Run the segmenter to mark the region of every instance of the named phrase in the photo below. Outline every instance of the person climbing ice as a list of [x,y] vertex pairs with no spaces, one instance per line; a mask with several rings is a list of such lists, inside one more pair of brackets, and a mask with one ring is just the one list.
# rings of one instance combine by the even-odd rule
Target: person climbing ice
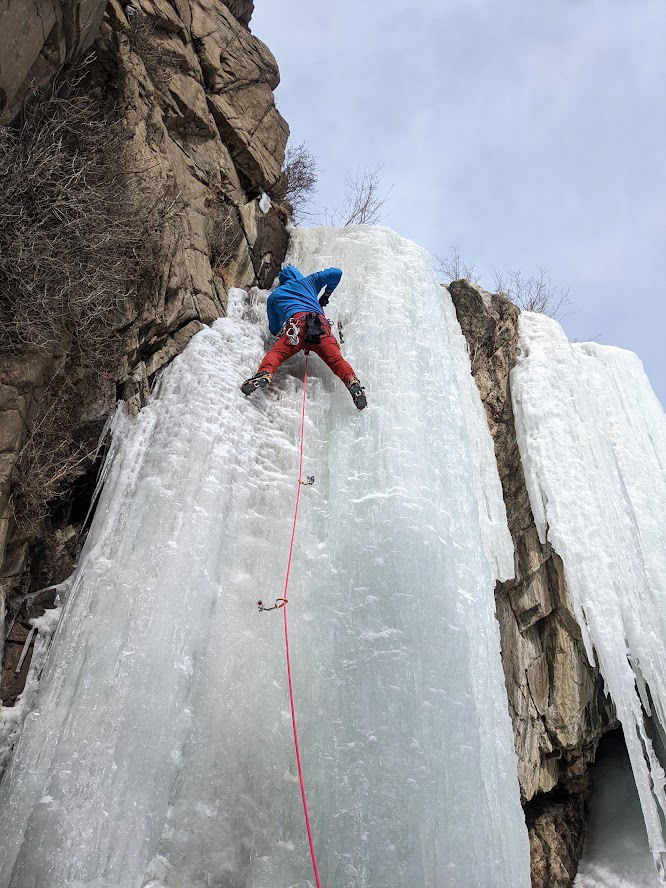
[[366,394],[353,369],[342,356],[338,342],[332,334],[330,323],[321,310],[328,304],[331,295],[343,276],[339,268],[329,268],[304,277],[295,266],[287,265],[279,272],[279,283],[267,300],[267,310],[270,332],[278,336],[276,343],[267,353],[261,363],[256,374],[241,385],[241,390],[247,397],[257,389],[266,387],[281,364],[303,349],[315,352],[345,384],[350,392],[356,407],[361,410],[367,406]]

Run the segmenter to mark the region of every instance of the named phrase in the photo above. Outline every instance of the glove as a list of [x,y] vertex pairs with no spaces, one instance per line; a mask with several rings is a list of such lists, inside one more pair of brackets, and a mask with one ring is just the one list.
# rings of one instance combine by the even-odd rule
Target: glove
[[329,303],[330,297],[331,294],[325,291],[319,299],[319,303],[322,308],[323,308]]

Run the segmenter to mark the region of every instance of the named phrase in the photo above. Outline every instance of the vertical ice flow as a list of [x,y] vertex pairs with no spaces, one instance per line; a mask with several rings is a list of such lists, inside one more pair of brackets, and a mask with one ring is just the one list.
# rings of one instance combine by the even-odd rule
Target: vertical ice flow
[[[0,886],[79,888],[307,888],[311,876],[293,757],[279,613],[257,614],[256,599],[271,600],[281,592],[295,486],[302,354],[281,369],[270,389],[244,400],[237,386],[257,366],[267,339],[263,294],[232,291],[228,316],[198,334],[165,375],[156,396],[135,420],[120,419],[115,456],[35,704],[2,787],[0,831],[9,837],[1,853]],[[289,260],[308,272],[336,263],[346,272],[331,307],[344,324],[344,350],[369,390],[370,408],[358,414],[342,384],[312,355],[306,430],[306,473],[316,475],[315,485],[304,489],[290,599],[293,655],[303,755],[320,866],[325,888],[528,888],[530,865],[494,615],[494,579],[512,574],[512,552],[490,438],[453,308],[424,251],[387,229],[352,227],[295,231]]]
[[659,811],[665,812],[664,775],[644,715],[654,715],[653,724],[661,732],[666,726],[666,526],[663,520],[663,505],[666,500],[666,418],[637,357],[627,350],[590,343],[570,345],[558,323],[541,315],[523,313],[520,318],[519,357],[511,378],[518,439],[533,512],[542,540],[547,537],[563,560],[569,591],[591,662],[595,655],[624,731],[652,850],[661,873],[664,845]]

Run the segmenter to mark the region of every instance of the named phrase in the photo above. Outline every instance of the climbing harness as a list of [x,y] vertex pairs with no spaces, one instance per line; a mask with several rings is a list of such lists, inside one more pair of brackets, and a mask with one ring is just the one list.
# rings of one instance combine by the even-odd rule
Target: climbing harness
[[299,345],[299,338],[300,332],[298,324],[294,318],[289,318],[289,325],[285,332],[285,334],[289,340],[290,344],[294,346]]
[[305,331],[304,342],[319,345],[322,338],[325,334],[320,315],[313,312],[308,312],[305,318]]
[[303,389],[300,417],[300,433],[298,479],[286,570],[282,597],[277,599],[272,607],[265,607],[261,601],[257,603],[260,611],[282,609],[285,646],[285,652],[293,738],[296,763],[307,835],[316,888],[322,888],[318,868],[307,800],[298,735],[289,641],[287,599],[291,570],[302,486],[308,486],[314,483],[314,476],[310,476],[304,481],[302,477],[307,386],[308,377],[307,373],[308,355],[306,350],[305,355]]

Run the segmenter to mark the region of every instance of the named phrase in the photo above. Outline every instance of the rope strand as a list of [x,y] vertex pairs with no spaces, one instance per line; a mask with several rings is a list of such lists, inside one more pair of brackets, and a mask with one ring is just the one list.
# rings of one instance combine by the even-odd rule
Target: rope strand
[[308,378],[307,371],[308,357],[306,352],[304,370],[303,391],[301,409],[300,426],[299,465],[296,497],[287,565],[282,599],[284,600],[283,611],[283,619],[286,661],[293,737],[296,762],[306,828],[316,888],[321,888],[321,881],[319,875],[312,829],[309,814],[306,791],[299,744],[290,652],[288,625],[288,592],[299,509],[302,484],[303,453],[304,445],[304,428]]

